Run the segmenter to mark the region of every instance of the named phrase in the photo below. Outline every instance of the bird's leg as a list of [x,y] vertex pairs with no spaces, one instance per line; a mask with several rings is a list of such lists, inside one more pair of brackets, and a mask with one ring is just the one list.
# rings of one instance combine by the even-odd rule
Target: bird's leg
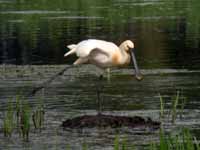
[[103,77],[103,75],[100,75],[97,83],[97,103],[98,109],[97,107],[98,115],[101,115],[102,109],[102,99],[100,97],[100,91],[102,88],[102,82],[101,84]]
[[106,69],[107,81],[110,82],[110,68],[108,68]]

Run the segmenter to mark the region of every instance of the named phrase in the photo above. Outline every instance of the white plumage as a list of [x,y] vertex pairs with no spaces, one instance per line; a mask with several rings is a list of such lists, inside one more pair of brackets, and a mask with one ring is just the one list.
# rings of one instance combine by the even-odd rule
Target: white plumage
[[[69,45],[67,47],[72,50],[75,49],[75,51],[74,51],[78,57],[85,57],[89,55],[91,51],[97,48],[98,48],[104,51],[109,53],[109,50],[111,53],[111,51],[115,52],[114,51],[119,48],[114,44],[114,43],[101,40],[89,39],[90,40],[86,40],[79,42],[76,46],[75,44]],[[69,55],[69,52],[65,54],[65,57]]]
[[75,54],[74,53],[79,57],[74,63],[74,65],[76,65],[84,63],[89,63],[94,64],[99,67],[102,68],[109,68],[115,66],[121,66],[129,64],[130,60],[130,55],[128,52],[128,51],[130,48],[134,48],[134,44],[129,40],[126,41],[122,43],[119,47],[113,43],[112,42],[102,41],[104,40],[88,39],[90,40],[85,40],[75,45],[76,44],[73,44],[66,46],[71,50],[64,55],[65,57],[71,54]]

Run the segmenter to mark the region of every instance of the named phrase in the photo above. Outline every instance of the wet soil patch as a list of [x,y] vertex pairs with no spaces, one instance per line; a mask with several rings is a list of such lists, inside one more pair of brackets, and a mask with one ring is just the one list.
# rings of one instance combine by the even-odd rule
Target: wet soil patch
[[160,125],[160,122],[154,121],[153,122],[151,118],[145,118],[138,116],[131,117],[127,116],[121,116],[107,115],[100,114],[96,115],[88,115],[80,116],[70,119],[68,119],[62,123],[62,127],[67,128],[85,128],[104,127],[108,127],[117,128],[122,127],[139,128],[148,128],[159,129]]

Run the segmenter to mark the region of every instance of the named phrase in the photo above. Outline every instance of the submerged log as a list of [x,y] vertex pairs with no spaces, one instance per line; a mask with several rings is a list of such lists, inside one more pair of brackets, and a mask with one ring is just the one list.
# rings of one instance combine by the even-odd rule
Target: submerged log
[[122,127],[139,128],[148,128],[159,129],[160,127],[160,122],[154,121],[153,122],[150,118],[144,119],[143,117],[137,116],[132,117],[126,116],[119,116],[109,115],[100,114],[96,115],[88,115],[80,116],[70,119],[68,119],[62,123],[62,127],[67,128],[85,128],[104,127],[108,127],[117,128]]

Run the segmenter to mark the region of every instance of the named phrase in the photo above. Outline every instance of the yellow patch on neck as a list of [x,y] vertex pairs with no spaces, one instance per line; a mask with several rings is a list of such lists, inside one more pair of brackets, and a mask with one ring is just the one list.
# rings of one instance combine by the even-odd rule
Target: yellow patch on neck
[[112,63],[115,65],[119,65],[119,57],[120,57],[118,53],[115,53],[112,57]]

